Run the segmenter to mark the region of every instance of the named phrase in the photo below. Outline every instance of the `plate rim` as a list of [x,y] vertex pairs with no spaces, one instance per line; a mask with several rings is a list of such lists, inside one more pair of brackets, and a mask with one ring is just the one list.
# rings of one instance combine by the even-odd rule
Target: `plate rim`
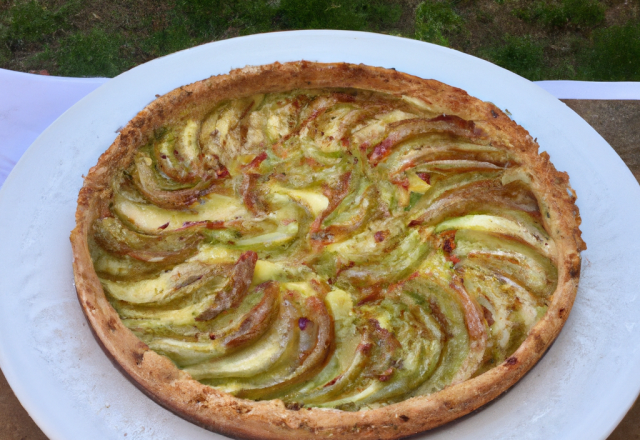
[[[4,204],[13,182],[29,165],[32,156],[37,154],[35,145],[40,145],[49,134],[54,126],[58,126],[65,121],[67,115],[92,102],[95,96],[110,87],[117,87],[118,83],[113,84],[113,80],[124,81],[135,71],[150,68],[144,66],[154,66],[160,62],[166,62],[173,57],[181,56],[187,53],[196,56],[200,51],[207,52],[213,45],[217,48],[223,48],[227,45],[236,45],[239,41],[251,43],[251,40],[269,38],[274,35],[287,35],[294,39],[298,35],[315,36],[321,38],[331,35],[345,38],[378,39],[397,38],[408,44],[424,45],[428,44],[431,50],[455,52],[456,56],[468,57],[476,62],[481,61],[495,67],[486,61],[475,58],[470,55],[422,42],[377,34],[349,31],[287,31],[283,32],[252,35],[210,43],[192,48],[153,60],[124,73],[102,85],[82,99],[62,115],[34,141],[15,167],[0,190],[0,207]],[[46,434],[52,438],[63,438],[56,435],[56,424],[47,419],[46,411],[44,412],[31,397],[26,389],[24,381],[20,381],[19,376],[5,352],[6,348],[0,336],[0,366],[11,387],[25,409]],[[632,405],[640,389],[640,379],[637,380],[637,391],[628,393],[634,395],[627,404],[617,405],[626,408],[615,421],[611,420],[607,435],[611,433],[619,423]],[[552,96],[534,84],[534,86],[555,100]],[[596,135],[602,139],[598,133],[591,129]],[[631,174],[627,168],[627,174]]]

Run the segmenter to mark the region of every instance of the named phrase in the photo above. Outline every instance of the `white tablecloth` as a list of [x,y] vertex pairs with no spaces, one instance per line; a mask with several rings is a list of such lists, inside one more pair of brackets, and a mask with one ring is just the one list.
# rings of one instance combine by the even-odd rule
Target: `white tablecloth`
[[0,187],[3,184],[12,169],[25,151],[42,132],[71,106],[95,89],[106,82],[108,78],[70,78],[36,75],[0,69]]
[[[106,78],[70,78],[36,75],[0,69],[0,187],[24,152],[44,130],[70,107],[89,93],[110,79]],[[630,82],[608,83],[569,81],[541,81],[536,83],[559,99],[640,99],[640,82]]]

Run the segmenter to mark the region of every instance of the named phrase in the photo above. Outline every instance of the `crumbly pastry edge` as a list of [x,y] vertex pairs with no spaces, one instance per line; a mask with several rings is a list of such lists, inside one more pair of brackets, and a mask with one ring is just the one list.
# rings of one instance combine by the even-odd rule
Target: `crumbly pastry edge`
[[[540,358],[559,333],[569,314],[576,294],[580,273],[580,251],[586,249],[579,228],[581,220],[567,174],[556,170],[546,153],[538,154],[538,146],[526,130],[515,123],[494,105],[471,97],[464,91],[433,80],[426,80],[390,69],[341,63],[326,64],[301,61],[263,66],[250,66],[178,88],[152,102],[124,127],[114,142],[87,175],[79,195],[75,229],[71,233],[75,282],[79,301],[96,339],[110,359],[142,391],[159,404],[186,419],[205,428],[236,438],[257,439],[397,439],[434,428],[467,414],[499,396],[520,379]],[[550,214],[542,217],[557,247],[558,285],[547,312],[531,330],[522,345],[501,364],[479,376],[450,386],[434,394],[416,397],[376,409],[351,412],[329,409],[310,408],[288,409],[281,400],[255,401],[241,399],[196,381],[166,358],[153,352],[126,327],[108,301],[93,266],[88,247],[88,235],[93,222],[106,207],[111,196],[110,179],[114,173],[130,164],[137,148],[146,143],[157,129],[173,119],[178,119],[187,110],[202,111],[216,102],[263,93],[322,87],[350,87],[418,98],[444,113],[471,120],[528,166],[534,190],[542,209]]]

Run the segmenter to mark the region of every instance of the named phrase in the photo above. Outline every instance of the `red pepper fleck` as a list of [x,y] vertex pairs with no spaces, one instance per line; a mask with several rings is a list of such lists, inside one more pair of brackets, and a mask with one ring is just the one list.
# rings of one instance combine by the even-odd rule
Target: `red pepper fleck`
[[385,240],[389,233],[389,231],[385,231],[378,231],[374,234],[374,238],[377,243],[380,243]]
[[377,378],[382,382],[384,382],[389,380],[393,374],[394,370],[393,368],[390,368],[385,371]]
[[375,290],[374,292],[367,295],[362,298],[357,304],[357,306],[361,306],[369,302],[377,301],[380,297],[380,292],[379,290]]
[[387,138],[376,146],[373,151],[369,156],[369,161],[374,167],[385,158],[390,154],[393,143],[392,139]]
[[224,227],[224,222],[222,221],[207,221],[206,226],[206,228],[212,230],[223,229]]
[[366,344],[361,344],[356,348],[365,355],[368,355],[370,352],[373,346],[373,344],[371,343],[364,343]]
[[409,179],[406,177],[401,180],[393,183],[405,189],[407,191],[410,185]]
[[215,340],[216,339],[216,335],[212,333],[211,334],[210,332],[209,337],[211,340]]
[[308,165],[313,168],[316,168],[320,166],[321,165],[319,162],[312,158],[305,157],[304,160],[304,162]]
[[428,184],[430,184],[430,174],[425,172],[416,173],[416,175],[422,180]]
[[456,231],[453,231],[447,231],[441,234],[444,239],[442,248],[446,255],[446,258],[454,264],[460,263],[460,259],[455,256],[450,254],[456,249],[455,237]]
[[162,230],[166,229],[169,226],[170,222],[168,222],[158,227],[157,229]]
[[212,230],[223,229],[224,227],[224,221],[188,221],[183,223],[181,230],[196,226],[203,226],[208,229]]
[[267,159],[267,153],[263,151],[263,152],[258,155],[248,164],[244,167],[244,168],[248,170],[257,169],[264,160]]
[[[307,119],[308,120],[304,122],[310,121],[309,122],[317,118],[323,111],[319,110],[321,109],[315,109],[317,110],[313,110],[311,114]],[[324,133],[323,134],[324,136]]]
[[407,282],[419,276],[421,274],[417,271],[415,272],[414,272],[406,278],[402,280],[398,281],[400,282],[390,284],[387,289],[388,291],[392,291],[401,286]]
[[455,245],[450,239],[446,239],[443,245],[443,250],[448,253],[452,252],[455,247]]
[[327,387],[334,385],[341,377],[342,379],[342,374],[341,374],[323,386],[324,387],[322,388]]
[[376,330],[384,332],[388,332],[387,330],[382,327],[377,319],[370,318],[369,321],[375,328]]
[[221,179],[224,178],[228,177],[230,174],[227,168],[223,166],[222,165],[220,169],[216,171],[217,178]]
[[443,233],[442,234],[443,239],[444,237],[443,249],[446,253],[450,253],[451,252],[456,248],[455,239],[456,231],[454,230],[452,231],[447,231]]
[[495,319],[494,321],[492,314],[486,307],[482,306],[483,312],[484,317],[486,321],[489,326],[493,325],[495,323]]
[[351,261],[349,263],[343,266],[338,268],[336,275],[338,275],[345,270],[349,269],[355,266],[355,262]]
[[304,331],[305,330],[307,326],[311,321],[305,317],[300,317],[298,321],[298,325],[300,329]]

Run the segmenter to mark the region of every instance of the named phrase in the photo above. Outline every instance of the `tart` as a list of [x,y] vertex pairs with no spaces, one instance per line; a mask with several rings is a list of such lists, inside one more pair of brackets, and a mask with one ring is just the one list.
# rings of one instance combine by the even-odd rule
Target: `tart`
[[77,295],[95,336],[107,354],[141,390],[164,407],[205,428],[240,438],[396,439],[436,427],[468,413],[503,393],[534,365],[556,337],[567,318],[577,290],[583,242],[579,231],[580,217],[566,173],[558,172],[530,135],[491,103],[483,102],[454,87],[391,70],[361,65],[302,62],[243,68],[176,89],[153,102],[132,119],[87,175],[79,197],[72,240]]

